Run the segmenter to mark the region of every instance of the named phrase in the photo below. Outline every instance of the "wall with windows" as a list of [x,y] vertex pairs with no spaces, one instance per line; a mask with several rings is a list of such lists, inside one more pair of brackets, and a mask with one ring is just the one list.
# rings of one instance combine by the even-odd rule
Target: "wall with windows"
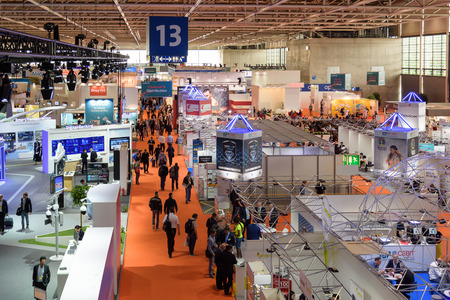
[[267,61],[267,54],[265,49],[252,50],[246,49],[226,50],[221,50],[221,57],[222,63],[228,67],[237,68],[244,68],[244,65],[255,65],[259,64],[261,65],[265,65]]
[[[395,101],[400,99],[400,95],[401,57],[401,40],[393,38],[318,38],[312,39],[293,40],[288,43],[287,60],[286,66],[288,70],[300,70],[302,82],[315,84],[330,82],[329,81],[328,69],[332,67],[339,67],[341,73],[347,73],[351,74],[352,86],[362,88],[364,98],[375,92],[379,92],[382,100],[386,100]],[[374,69],[384,69],[386,77],[386,86],[381,86],[367,85],[367,72],[372,71]]]

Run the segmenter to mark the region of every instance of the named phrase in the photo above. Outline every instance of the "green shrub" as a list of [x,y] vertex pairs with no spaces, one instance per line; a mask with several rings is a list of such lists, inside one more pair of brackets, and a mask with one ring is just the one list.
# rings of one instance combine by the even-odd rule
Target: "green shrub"
[[78,207],[82,206],[83,202],[82,200],[86,198],[88,190],[90,189],[90,186],[78,185],[77,185],[72,189],[71,194],[73,201],[73,205]]

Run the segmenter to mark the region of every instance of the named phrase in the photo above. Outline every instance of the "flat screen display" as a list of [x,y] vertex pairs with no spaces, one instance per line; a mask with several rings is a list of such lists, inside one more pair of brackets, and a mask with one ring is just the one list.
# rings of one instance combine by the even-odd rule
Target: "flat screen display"
[[4,137],[2,138],[7,142],[15,141],[16,137],[16,133],[14,132],[10,132],[12,133],[0,133],[0,137]]
[[422,228],[413,228],[413,233],[414,235],[418,235],[422,234]]
[[55,179],[55,192],[57,192],[63,189],[64,188],[63,183],[63,176],[56,176]]
[[111,151],[116,150],[120,150],[122,143],[127,143],[128,145],[128,149],[130,146],[129,141],[129,137],[122,137],[118,138],[111,138],[110,141],[110,149]]
[[54,104],[55,106],[59,106],[59,101],[55,101]]
[[32,131],[26,131],[22,132],[18,132],[18,140],[19,142],[24,141],[33,141],[34,132]]
[[437,233],[437,229],[435,228],[429,228],[429,234],[434,235],[438,234]]
[[97,137],[88,137],[71,139],[55,140],[52,141],[52,156],[55,156],[56,151],[58,143],[62,143],[67,155],[81,154],[85,148],[88,153],[92,147],[95,152],[101,152],[105,151],[104,142],[104,136],[99,136]]
[[47,101],[47,106],[52,106],[52,102],[51,101]]

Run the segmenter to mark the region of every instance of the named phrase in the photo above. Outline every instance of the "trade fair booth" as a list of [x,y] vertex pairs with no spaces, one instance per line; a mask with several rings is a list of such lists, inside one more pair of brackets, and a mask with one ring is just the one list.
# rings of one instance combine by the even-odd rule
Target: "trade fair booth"
[[374,170],[375,174],[380,174],[384,171],[394,166],[403,160],[403,159],[417,155],[419,151],[419,132],[417,128],[412,128],[400,113],[395,113],[390,117],[380,127],[374,130],[375,141],[374,156]]
[[17,158],[22,159],[29,159],[33,158],[35,141],[40,141],[42,147],[42,138],[44,130],[56,129],[56,120],[46,117],[42,118],[30,119],[17,119],[14,121],[8,122],[0,122],[0,137],[3,137],[5,144],[5,149],[8,153],[8,157],[11,159]]
[[122,125],[114,125],[96,126],[90,125],[70,126],[63,128],[43,131],[42,148],[42,156],[43,172],[49,174],[54,173],[54,160],[55,154],[58,144],[62,144],[66,152],[66,162],[82,160],[80,156],[85,148],[89,154],[91,148],[95,150],[98,154],[98,162],[105,163],[112,167],[114,159],[113,151],[120,149],[122,143],[128,143],[128,147],[131,151],[131,124],[124,124]]
[[426,132],[426,104],[415,92],[411,92],[405,96],[398,104],[398,111],[413,128],[417,128],[421,132]]
[[347,116],[354,115],[366,118],[374,115],[374,113],[378,111],[378,100],[364,99],[359,99],[359,95],[349,93],[341,98],[338,94],[324,96],[324,98],[331,99],[331,112],[333,116]]

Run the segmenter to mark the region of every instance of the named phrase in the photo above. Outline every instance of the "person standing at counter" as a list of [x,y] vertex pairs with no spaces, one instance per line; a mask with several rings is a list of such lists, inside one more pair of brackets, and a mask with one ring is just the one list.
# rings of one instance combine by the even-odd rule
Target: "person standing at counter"
[[315,187],[316,192],[318,196],[323,196],[325,194],[326,188],[322,183],[322,182],[320,179]]
[[40,263],[34,266],[33,269],[33,273],[32,277],[33,283],[33,287],[41,289],[45,291],[46,291],[48,285],[50,281],[50,277],[51,275],[49,266],[45,264],[46,260],[46,257],[42,256],[40,258]]
[[400,260],[399,259],[397,254],[395,254],[391,257],[393,258],[389,260],[386,266],[386,270],[389,272],[400,273],[401,271],[401,267],[402,261]]
[[92,149],[94,148],[91,148],[90,151],[90,161],[93,162],[97,162],[97,156],[98,158],[97,152]]
[[88,156],[86,150],[87,149],[83,149],[83,152],[81,153],[82,167],[82,173],[85,173],[87,170],[87,166],[88,160],[87,162]]

